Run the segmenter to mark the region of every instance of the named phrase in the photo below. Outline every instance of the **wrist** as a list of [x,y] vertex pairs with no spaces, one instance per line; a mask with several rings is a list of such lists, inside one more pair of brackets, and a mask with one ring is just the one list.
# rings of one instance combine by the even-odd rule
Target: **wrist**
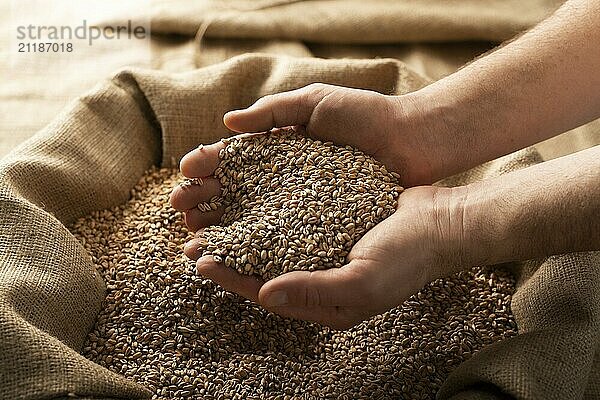
[[458,194],[454,201],[461,217],[460,226],[457,222],[457,228],[460,232],[461,244],[459,258],[460,266],[464,268],[479,265],[489,265],[501,262],[504,257],[505,247],[511,247],[509,240],[508,227],[505,223],[509,210],[503,208],[497,196],[502,190],[489,190],[487,181],[481,181],[455,188]]
[[431,272],[430,281],[473,266],[482,265],[488,265],[506,261],[507,254],[512,250],[510,227],[507,223],[507,214],[514,215],[509,209],[502,207],[498,198],[499,192],[488,188],[485,181],[462,186],[452,187],[433,187],[429,214],[422,218],[423,223],[429,227],[427,239],[431,246],[430,251],[436,257],[432,261],[433,267]]
[[422,116],[423,111],[419,103],[412,93],[398,96],[386,96],[389,103],[388,136],[388,144],[392,154],[396,155],[392,169],[401,175],[401,184],[406,188],[421,185],[428,185],[434,182],[433,170],[437,167],[437,159],[432,156],[428,138],[429,133],[425,123],[426,119]]
[[424,247],[421,251],[429,257],[424,263],[429,266],[427,282],[449,275],[466,267],[467,255],[465,251],[467,246],[464,228],[465,216],[465,203],[467,199],[466,186],[452,188],[432,186],[421,186],[406,190],[399,198],[399,211],[406,209],[411,209],[411,219],[416,224],[415,231],[423,232],[421,242]]
[[513,261],[526,260],[571,252],[597,250],[600,242],[600,231],[597,226],[600,213],[600,197],[596,189],[600,168],[600,146],[583,151],[535,165],[494,178],[474,183],[463,187],[466,194],[463,204],[464,222],[463,226],[464,248],[469,252],[463,252],[465,265],[489,265]]
[[411,161],[410,168],[418,169],[418,173],[413,175],[417,178],[415,184],[429,184],[464,170],[470,166],[470,153],[476,151],[471,140],[473,128],[469,126],[471,122],[460,101],[447,91],[438,90],[431,85],[418,91],[395,97],[398,111],[395,116],[396,138],[395,148],[405,148],[410,145],[411,153],[415,155]]
[[434,181],[448,177],[527,146],[528,134],[537,128],[528,124],[528,107],[516,107],[522,103],[521,95],[512,91],[507,91],[505,87],[486,83],[484,79],[465,69],[402,97],[415,109],[413,123],[422,138],[423,148],[427,150],[433,160],[431,173]]
[[562,209],[570,200],[562,196],[561,191],[566,191],[567,182],[559,183],[556,179],[559,171],[552,171],[547,167],[552,163],[547,162],[493,178],[463,186],[464,198],[462,203],[463,221],[462,231],[463,245],[462,259],[465,266],[476,265],[492,265],[507,262],[532,259],[562,252],[558,243],[567,243],[567,233],[558,228],[564,220],[577,221],[577,215],[570,215]]

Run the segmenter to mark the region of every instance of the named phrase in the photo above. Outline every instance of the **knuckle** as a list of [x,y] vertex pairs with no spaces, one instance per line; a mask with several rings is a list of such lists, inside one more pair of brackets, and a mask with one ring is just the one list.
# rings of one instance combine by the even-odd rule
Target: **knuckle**
[[305,87],[306,91],[311,94],[316,94],[320,95],[333,89],[335,87],[332,85],[321,83],[311,83],[311,84]]
[[270,94],[263,96],[257,100],[254,104],[254,106],[263,106],[268,104],[274,101],[275,97],[275,94]]
[[319,288],[309,285],[304,288],[300,301],[301,299],[300,305],[304,307],[320,307],[324,305],[324,297]]
[[303,300],[302,305],[305,307],[318,307],[323,305],[323,297],[320,290],[318,288],[310,286],[306,286],[304,290]]
[[326,84],[318,82],[314,82],[316,83],[312,83],[306,86],[307,89],[313,90],[317,90],[322,89],[326,86],[327,86]]

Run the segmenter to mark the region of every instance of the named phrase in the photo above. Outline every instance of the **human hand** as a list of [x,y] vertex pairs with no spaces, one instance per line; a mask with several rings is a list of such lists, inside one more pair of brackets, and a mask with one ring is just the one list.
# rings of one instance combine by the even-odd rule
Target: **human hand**
[[[357,243],[348,258],[349,264],[340,270],[290,273],[266,283],[244,276],[215,263],[212,257],[201,257],[197,264],[199,272],[221,284],[225,288],[236,292],[284,315],[316,321],[336,327],[350,326],[369,316],[391,308],[422,287],[431,279],[433,260],[426,260],[425,251],[433,249],[418,243],[433,243],[424,218],[416,215],[407,216],[408,210],[401,210],[371,231]],[[225,115],[224,122],[230,129],[240,132],[254,132],[268,130],[275,126],[305,125],[308,136],[341,144],[349,144],[377,158],[391,170],[399,172],[404,186],[432,181],[430,158],[434,153],[424,151],[423,135],[399,135],[396,129],[400,120],[406,128],[413,111],[409,99],[401,107],[397,97],[385,96],[375,92],[320,84],[314,84],[298,90],[265,97],[246,110],[231,112]],[[181,161],[181,171],[186,177],[201,178],[204,184],[175,189],[170,200],[174,207],[185,212],[186,223],[193,231],[219,222],[223,210],[202,212],[196,208],[197,204],[219,194],[220,186],[218,181],[210,177],[219,162],[218,153],[224,144],[217,143],[191,151]],[[288,307],[272,307],[274,292],[280,292],[289,286]],[[187,244],[185,251],[190,258],[197,259],[201,256],[197,251],[203,231],[198,231],[198,237]],[[445,190],[431,187],[411,190],[403,194],[404,198],[432,192],[441,192]],[[394,236],[402,231],[395,223],[408,226],[419,225],[394,244]],[[403,254],[404,264],[397,264],[397,268],[383,268],[397,253]],[[322,289],[302,285],[302,278],[315,285],[321,282]],[[419,198],[419,205],[425,207],[428,203]],[[414,212],[419,213],[419,207],[408,207]],[[404,255],[403,245],[407,247],[409,256]],[[403,283],[398,287],[396,278]],[[304,287],[305,293],[298,291]]]
[[[451,208],[455,190],[428,186],[408,189],[399,198],[398,210],[390,217],[375,227],[357,242],[347,258],[348,264],[341,268],[311,272],[298,271],[285,274],[265,283],[251,276],[240,275],[236,271],[215,262],[212,256],[202,257],[198,249],[202,240],[202,228],[198,232],[197,237],[187,244],[184,251],[191,258],[197,261],[197,269],[199,273],[215,281],[228,290],[233,291],[260,304],[267,309],[285,316],[314,321],[340,329],[347,328],[371,316],[385,311],[399,304],[430,281],[449,272],[454,264],[452,256],[458,253],[449,247],[458,244],[454,238],[461,235],[451,231],[456,226],[460,214]],[[218,143],[194,151],[197,157],[185,158],[181,169],[198,176],[210,175],[218,163],[217,154],[224,144]],[[205,184],[176,189],[172,196],[172,205],[183,210],[211,197],[214,188],[210,179],[203,179]],[[213,218],[197,211],[198,219],[191,220],[186,214],[186,221],[195,223],[194,228],[201,228],[216,222]]]
[[[224,124],[235,132],[261,132],[277,127],[303,125],[308,136],[325,141],[331,141],[339,145],[350,145],[379,160],[389,170],[400,174],[400,184],[405,187],[430,183],[447,175],[442,164],[448,157],[444,157],[444,148],[435,134],[444,130],[431,128],[423,117],[415,99],[411,94],[402,96],[388,96],[371,91],[317,83],[295,90],[264,96],[247,109],[228,112],[224,117]],[[184,191],[179,187],[173,192],[174,206],[185,212],[186,223],[191,230],[219,222],[223,209],[204,213],[195,208],[197,204],[220,194],[220,185],[218,181],[209,177],[218,162],[218,152],[224,144],[218,143],[200,149],[194,149],[184,156],[180,165],[183,175],[190,178],[202,178],[204,185],[200,187],[191,186]]]
[[370,155],[382,162],[390,170],[401,175],[401,184],[406,187],[422,184],[428,184],[440,178],[439,166],[441,158],[436,154],[441,147],[435,141],[433,133],[426,129],[418,109],[410,96],[388,96],[372,91],[315,83],[296,90],[265,96],[246,109],[227,112],[224,117],[224,123],[230,129],[237,132],[261,132],[276,127],[304,125],[308,136],[325,141],[331,141],[339,145],[349,145]]

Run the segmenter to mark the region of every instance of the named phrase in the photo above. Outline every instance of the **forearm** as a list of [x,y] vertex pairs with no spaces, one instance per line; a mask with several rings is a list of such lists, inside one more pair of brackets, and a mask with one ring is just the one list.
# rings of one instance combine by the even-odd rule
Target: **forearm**
[[477,60],[451,75],[406,97],[420,112],[416,124],[427,127],[428,137],[423,139],[434,150],[439,149],[439,165],[434,166],[434,178],[441,178],[538,142],[600,117],[600,52],[597,47],[600,42],[600,0],[571,0],[544,22],[514,41]]
[[492,179],[475,183],[458,189],[456,223],[460,226],[461,238],[460,262],[466,265],[486,265],[518,260],[524,260],[557,254],[580,251],[600,250],[600,145],[590,149]]

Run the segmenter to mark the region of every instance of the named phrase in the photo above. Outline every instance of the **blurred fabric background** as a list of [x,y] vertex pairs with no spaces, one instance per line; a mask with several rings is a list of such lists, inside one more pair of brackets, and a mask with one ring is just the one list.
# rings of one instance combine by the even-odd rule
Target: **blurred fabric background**
[[[27,3],[8,0],[0,0],[0,157],[44,127],[71,101],[126,65],[175,72],[183,72],[217,63],[244,52],[258,52],[302,57],[343,58],[373,58],[388,57],[401,60],[429,80],[435,80],[454,71],[474,58],[531,26],[551,12],[561,2],[554,0],[505,1],[480,3],[469,0],[472,15],[450,3],[430,1],[413,2],[377,1],[312,1],[307,9],[305,2],[290,0],[237,1],[183,0],[135,1],[123,13],[123,5],[116,2],[53,2],[51,6],[35,1]],[[48,24],[72,23],[82,16],[97,24],[134,18],[150,24],[153,33],[148,41],[131,40],[120,46],[104,41],[85,48],[79,47],[72,56],[63,53],[15,54],[10,42],[15,40],[14,22],[17,18],[26,21],[43,21]],[[600,123],[596,122],[538,145],[538,149],[544,158],[552,158],[600,143]],[[381,6],[389,8],[389,13],[381,14]]]

